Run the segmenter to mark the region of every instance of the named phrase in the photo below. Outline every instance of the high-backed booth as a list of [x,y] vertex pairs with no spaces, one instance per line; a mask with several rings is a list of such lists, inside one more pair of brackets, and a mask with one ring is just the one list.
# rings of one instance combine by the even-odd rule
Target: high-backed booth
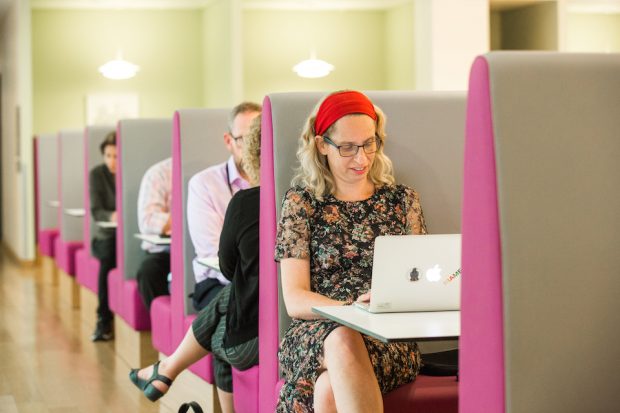
[[[173,275],[171,290],[171,296],[156,297],[151,306],[151,318],[153,345],[160,352],[168,355],[178,346],[195,317],[195,313],[190,295],[194,291],[195,279],[192,264],[195,253],[188,229],[187,216],[188,182],[193,175],[209,167],[226,161],[229,155],[223,142],[223,135],[228,129],[227,121],[228,109],[185,109],[176,111],[174,118],[172,148],[173,167],[172,174],[173,185],[171,267]],[[210,355],[190,367],[190,371],[209,383],[213,383],[213,373]],[[199,388],[205,382],[199,383],[191,380],[184,383],[185,387],[194,389],[197,384],[201,397],[208,396],[206,388]],[[211,396],[216,395],[212,388]]]
[[[368,96],[387,114],[387,138],[385,151],[393,161],[397,182],[413,186],[420,195],[429,233],[460,233],[462,168],[465,112],[465,95],[459,93],[372,92]],[[263,112],[261,161],[260,276],[260,318],[259,322],[260,376],[260,412],[273,412],[276,403],[279,378],[277,356],[279,337],[287,328],[289,321],[282,301],[278,299],[278,268],[273,259],[277,219],[284,194],[288,188],[297,162],[295,154],[305,120],[324,93],[287,93],[270,95],[265,98]],[[413,384],[403,386],[387,395],[384,400],[386,411],[457,412],[457,383],[454,377],[439,377],[419,376]]]
[[84,135],[84,168],[83,172],[84,180],[84,198],[83,202],[85,211],[83,230],[83,237],[84,247],[77,252],[76,257],[76,280],[81,285],[96,293],[98,289],[98,281],[99,261],[92,255],[91,246],[92,235],[97,229],[96,224],[91,216],[90,209],[89,180],[89,172],[96,166],[103,162],[100,150],[100,145],[108,133],[115,129],[111,126],[90,126],[85,128]]
[[98,291],[98,274],[100,265],[99,260],[94,257],[91,250],[91,244],[92,234],[97,230],[96,225],[91,216],[90,209],[89,176],[90,170],[103,162],[100,150],[100,145],[108,133],[115,129],[111,126],[87,126],[84,131],[84,164],[83,173],[84,185],[83,194],[84,198],[83,203],[85,211],[83,227],[83,247],[76,252],[76,280],[79,285],[83,287],[80,294],[80,306],[83,317],[92,324],[96,319],[96,309],[98,305],[98,299],[96,295]]
[[56,134],[43,134],[35,137],[34,141],[35,193],[35,223],[38,252],[41,257],[44,277],[48,282],[57,283],[57,278],[55,259],[55,241],[59,235],[58,220],[59,199],[58,194],[58,140]]
[[620,357],[620,313],[618,309],[620,254],[620,199],[617,182],[620,172],[620,54],[489,53],[476,59],[471,70],[468,101],[464,186],[462,244],[462,284],[460,368],[461,380],[460,412],[610,412],[619,410],[618,361]]
[[75,274],[75,255],[78,249],[82,247],[84,210],[83,199],[83,130],[61,130],[58,135],[58,167],[59,203],[58,218],[60,233],[55,242],[55,256],[60,275],[59,279],[61,294],[64,299],[74,307],[79,307],[79,290],[74,278]]
[[151,348],[150,326],[150,318],[139,294],[136,278],[136,274],[142,259],[141,241],[134,236],[139,233],[137,205],[139,189],[142,178],[147,169],[156,163],[169,157],[171,153],[172,119],[128,119],[119,121],[117,128],[116,208],[118,221],[117,232],[117,268],[111,271],[108,278],[110,308],[116,314],[115,321],[116,351],[133,366],[143,365],[156,359],[156,352]]
[[35,209],[36,213],[35,217],[38,249],[41,255],[47,257],[54,257],[54,241],[58,234],[58,208],[59,204],[58,195],[58,145],[57,136],[53,134],[43,134],[35,137],[34,145],[35,163],[35,194],[36,198]]

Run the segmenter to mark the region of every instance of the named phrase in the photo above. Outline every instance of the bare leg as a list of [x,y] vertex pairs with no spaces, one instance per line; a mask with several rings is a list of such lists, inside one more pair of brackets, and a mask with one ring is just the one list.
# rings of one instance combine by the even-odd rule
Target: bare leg
[[359,333],[346,327],[337,327],[326,339],[324,345],[324,363],[329,376],[329,380],[338,412],[343,413],[353,412],[358,413],[383,413],[382,395],[366,348],[362,337]]
[[337,413],[333,392],[327,371],[323,371],[318,378],[315,384],[314,391],[314,408],[316,413]]
[[[199,344],[194,336],[193,329],[190,327],[181,343],[176,349],[173,354],[161,361],[159,367],[159,373],[173,380],[184,370],[194,363],[207,355],[208,351]],[[153,367],[152,365],[142,369],[138,372],[138,376],[143,379],[147,379],[152,375]],[[156,381],[152,383],[157,389],[163,392],[167,392],[168,386],[160,381]]]
[[234,413],[233,400],[233,393],[227,392],[218,388],[217,390],[220,403],[220,408],[221,406],[222,413]]

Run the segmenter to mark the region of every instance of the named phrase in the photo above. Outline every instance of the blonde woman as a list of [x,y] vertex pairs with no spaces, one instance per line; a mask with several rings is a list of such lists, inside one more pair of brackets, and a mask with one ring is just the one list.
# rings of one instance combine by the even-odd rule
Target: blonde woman
[[414,380],[420,368],[420,355],[416,343],[383,343],[334,322],[320,318],[310,310],[314,306],[349,305],[355,300],[369,300],[374,238],[386,234],[424,234],[426,230],[418,195],[413,189],[394,183],[391,160],[382,152],[385,142],[385,116],[364,94],[354,91],[340,91],[327,96],[316,107],[306,123],[297,155],[301,163],[290,189],[285,196],[278,230],[275,258],[280,261],[283,295],[287,310],[293,321],[280,346],[279,358],[286,382],[280,394],[277,412],[383,412],[382,394]]
[[[135,369],[130,372],[130,379],[150,400],[155,401],[164,395],[178,374],[210,352],[239,370],[244,370],[258,364],[258,270],[259,266],[258,251],[259,191],[260,147],[260,116],[253,120],[249,134],[244,136],[244,144],[242,161],[244,169],[253,187],[236,193],[228,205],[219,244],[219,263],[222,274],[232,282],[223,288],[213,300],[200,312],[180,345],[171,356],[153,365],[140,370]],[[223,413],[233,412],[232,393],[218,391]],[[225,384],[228,388],[232,388],[232,383],[224,383],[216,377],[216,383]]]

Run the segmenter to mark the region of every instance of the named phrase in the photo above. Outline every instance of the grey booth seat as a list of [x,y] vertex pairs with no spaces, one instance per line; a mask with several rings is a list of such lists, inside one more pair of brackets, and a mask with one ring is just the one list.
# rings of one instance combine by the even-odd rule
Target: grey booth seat
[[83,130],[61,130],[58,136],[59,164],[59,194],[60,208],[59,212],[60,234],[61,241],[70,242],[82,241],[83,233],[83,217],[78,217],[67,214],[67,209],[81,209],[84,207],[83,200],[83,182],[84,178],[83,169],[84,146],[83,145]]
[[[425,216],[429,233],[460,233],[463,151],[465,115],[465,94],[453,92],[437,93],[402,92],[367,92],[368,96],[386,113],[387,120],[385,153],[393,160],[397,182],[409,185],[418,191]],[[275,185],[275,192],[265,192],[265,197],[275,196],[270,202],[275,202],[276,216],[279,216],[283,197],[290,185],[294,169],[298,163],[295,155],[304,122],[324,93],[284,93],[270,95],[266,98],[271,104],[271,119],[263,120],[263,126],[270,124],[273,130],[273,170]],[[271,367],[272,356],[277,350],[277,341],[263,335],[260,339],[261,384],[273,381]],[[270,275],[261,271],[261,324],[261,332],[270,329],[271,313],[270,292],[266,292],[266,286],[271,286]],[[280,336],[285,332],[290,322],[280,292],[278,308]],[[269,409],[268,395],[270,390],[261,388],[261,409]],[[261,270],[265,260],[273,260],[273,248],[267,248],[261,254]],[[271,229],[261,221],[261,244],[265,243]],[[454,346],[454,342],[437,345],[431,345],[422,350],[427,351]],[[261,216],[269,216],[271,211],[261,210]],[[267,176],[264,164],[261,178]],[[266,204],[261,196],[261,209]],[[265,191],[266,185],[263,181],[261,188]]]
[[135,238],[135,234],[139,233],[137,207],[139,189],[142,178],[149,167],[171,156],[172,119],[127,119],[119,121],[117,129],[117,172],[116,203],[118,219],[117,236],[117,269],[110,272],[109,278],[110,300],[111,309],[118,314],[133,328],[140,331],[150,329],[150,318],[137,292],[136,274],[143,256],[140,239]]
[[620,199],[618,180],[620,174],[620,55],[517,52],[498,52],[479,57],[473,65],[469,92],[464,194],[463,247],[461,389],[461,411],[466,413],[479,411],[514,412],[619,412],[620,316],[618,301],[620,294]]
[[37,240],[39,251],[42,255],[49,257],[53,257],[53,244],[54,240],[58,235],[58,209],[59,205],[58,188],[58,145],[57,136],[53,134],[42,134],[35,137],[35,174],[36,206],[35,204]]
[[75,256],[78,249],[82,247],[83,225],[83,171],[83,131],[77,130],[63,130],[58,134],[59,166],[59,197],[60,205],[58,213],[60,235],[55,241],[55,256],[58,267],[67,274],[71,276],[75,276]]

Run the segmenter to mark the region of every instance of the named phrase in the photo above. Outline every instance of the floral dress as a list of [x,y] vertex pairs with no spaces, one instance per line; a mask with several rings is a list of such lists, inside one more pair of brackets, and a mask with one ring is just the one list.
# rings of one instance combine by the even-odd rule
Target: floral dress
[[[285,196],[278,228],[275,257],[277,261],[288,258],[310,259],[311,290],[336,300],[351,302],[370,289],[373,259],[374,240],[378,235],[426,234],[426,229],[418,194],[412,189],[402,185],[391,185],[377,188],[372,196],[366,200],[354,202],[340,201],[330,194],[320,201],[309,191],[300,187],[291,188]],[[323,358],[323,344],[328,335],[340,325],[330,320],[310,320],[294,319],[280,345],[279,358],[286,382],[281,391],[276,412],[313,412],[313,390]],[[415,379],[420,367],[420,354],[416,343],[394,343],[386,344],[367,336],[363,336],[382,394],[386,393]]]

